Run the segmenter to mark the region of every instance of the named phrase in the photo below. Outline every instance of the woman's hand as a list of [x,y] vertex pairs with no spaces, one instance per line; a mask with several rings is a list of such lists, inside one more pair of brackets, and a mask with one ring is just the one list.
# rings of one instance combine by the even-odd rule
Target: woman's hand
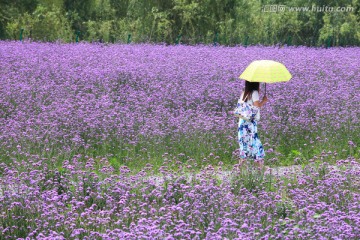
[[268,100],[267,96],[265,95],[263,98],[263,100],[261,102],[257,101],[254,102],[254,106],[258,107],[262,107]]
[[266,95],[263,97],[263,98],[262,102],[265,103],[269,100],[268,99]]

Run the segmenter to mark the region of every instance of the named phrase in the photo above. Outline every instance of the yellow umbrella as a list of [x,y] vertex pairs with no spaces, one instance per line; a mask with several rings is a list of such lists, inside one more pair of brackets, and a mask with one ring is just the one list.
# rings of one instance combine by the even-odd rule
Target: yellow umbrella
[[[278,62],[271,60],[257,60],[250,63],[250,64],[244,71],[240,76],[239,78],[244,79],[251,82],[260,82],[269,83],[282,82],[289,81],[292,77],[292,76],[284,65]],[[266,93],[266,84],[265,86],[265,95]]]

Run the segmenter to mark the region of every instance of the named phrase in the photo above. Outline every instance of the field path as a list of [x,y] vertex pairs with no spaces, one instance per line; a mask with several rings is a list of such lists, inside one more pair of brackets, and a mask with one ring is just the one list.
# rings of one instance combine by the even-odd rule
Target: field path
[[[272,168],[268,167],[265,172],[264,174],[267,175],[271,174],[275,177],[280,177],[288,175],[304,175],[304,172],[302,171],[303,167],[300,165],[291,165],[293,166],[288,166],[274,167]],[[231,178],[232,172],[233,171],[219,171],[217,172],[215,171],[211,173],[213,174],[215,172],[217,177],[222,180],[227,180]],[[164,176],[151,176],[146,178],[153,181],[158,185],[161,185],[164,181]],[[329,165],[329,171],[338,170],[339,170],[339,167],[335,165]],[[194,175],[188,174],[187,173],[186,177],[187,181],[192,179]],[[355,170],[360,171],[360,166],[353,166],[352,169]],[[195,174],[196,176],[203,175],[204,175],[204,171]]]
[[[291,174],[297,174],[301,175],[302,173],[302,166],[300,165],[293,165],[291,166],[284,166],[271,168],[267,168],[267,169],[264,174],[266,175],[271,174],[275,176],[273,177],[279,177]],[[217,177],[222,180],[225,180],[230,178],[232,174],[232,171],[220,171],[222,172],[217,172]],[[150,180],[153,180],[157,185],[161,185],[164,181],[164,177],[162,176],[152,176],[147,178]],[[187,174],[185,178],[190,181],[193,176],[191,174]],[[194,174],[196,175],[200,175],[204,173],[202,172],[198,173]],[[330,167],[337,168],[336,166],[332,166]]]
[[[268,167],[264,173],[265,176],[271,174],[275,177],[280,177],[288,175],[303,175],[302,166],[300,165],[294,165],[290,166],[273,167],[273,168]],[[225,181],[230,179],[232,176],[232,171],[208,171],[204,170],[197,173],[191,174],[189,173],[185,175],[186,179],[191,180],[194,176],[216,175],[217,178]],[[150,183],[155,183],[155,185],[160,186],[164,183],[165,177],[163,176],[146,176],[144,179],[146,183],[148,179]],[[6,190],[12,189],[12,192],[16,192],[17,187],[15,185],[9,186],[8,184]],[[335,165],[329,165],[330,171],[340,169]],[[2,185],[0,183],[0,198],[3,197],[3,191],[6,189],[1,189]],[[351,169],[355,170],[360,171],[360,166],[355,166]],[[177,179],[181,176],[177,175],[173,175],[172,181]],[[77,183],[71,182],[75,185]],[[169,174],[169,180],[171,177]],[[1,183],[1,178],[0,181]]]

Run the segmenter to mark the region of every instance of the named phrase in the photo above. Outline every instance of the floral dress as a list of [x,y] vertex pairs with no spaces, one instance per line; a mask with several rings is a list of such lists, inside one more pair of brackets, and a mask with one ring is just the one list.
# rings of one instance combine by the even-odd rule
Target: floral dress
[[238,131],[238,140],[240,148],[239,154],[241,159],[249,159],[259,161],[259,160],[263,160],[265,156],[265,152],[264,151],[263,146],[259,138],[257,130],[257,121],[255,117],[255,119],[251,121],[247,121],[243,119],[239,118]]

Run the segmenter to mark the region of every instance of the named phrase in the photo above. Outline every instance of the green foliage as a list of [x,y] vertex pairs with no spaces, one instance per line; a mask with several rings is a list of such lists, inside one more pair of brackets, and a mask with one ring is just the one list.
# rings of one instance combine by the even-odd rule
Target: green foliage
[[96,5],[94,0],[79,0],[75,1],[71,0],[63,0],[63,9],[68,20],[71,24],[72,28],[74,31],[78,31],[85,32],[86,28],[84,27],[84,23],[92,18],[94,11],[96,11]]
[[55,7],[53,9],[49,9],[43,5],[39,5],[32,14],[26,13],[16,19],[7,25],[6,29],[8,36],[12,39],[18,39],[19,35],[20,29],[24,29],[23,36],[24,34],[24,38],[30,38],[35,40],[48,41],[55,41],[60,39],[66,42],[71,41],[73,36],[71,28],[69,24],[65,18],[62,14],[60,9]]
[[[291,203],[291,202],[287,200],[283,201],[277,203],[276,206],[276,212],[280,219],[285,219],[291,217],[295,212],[294,208],[295,208]],[[282,224],[280,225],[284,225],[288,222],[284,221],[280,223]]]
[[[202,43],[207,44],[217,43],[226,45],[245,44],[262,44],[266,45],[281,44],[321,46],[335,46],[360,45],[360,26],[359,22],[360,0],[329,1],[301,0],[292,0],[280,2],[269,0],[258,1],[254,0],[245,1],[241,0],[174,0],[170,1],[164,0],[149,1],[145,0],[57,0],[53,1],[45,0],[8,1],[0,0],[0,38],[19,39],[20,28],[24,28],[24,38],[30,37],[37,40],[55,41],[60,38],[65,42],[75,41],[75,32],[80,31],[80,40],[108,42],[126,42],[130,33],[132,42],[163,42],[172,44],[180,40],[181,43],[190,44]],[[315,10],[324,6],[333,7],[353,7],[347,11],[335,11]],[[273,12],[263,10],[270,5],[285,5],[287,10]],[[296,7],[307,7],[311,10],[290,11]]]
[[350,44],[354,42],[358,41],[358,37],[360,30],[360,26],[356,19],[355,15],[351,15],[331,14],[328,13],[323,16],[324,24],[320,31],[319,42],[324,42],[330,39],[331,41],[331,45],[341,45]]
[[265,189],[267,191],[275,191],[275,185],[276,181],[272,175],[264,175],[263,169],[259,169],[251,164],[249,166],[240,168],[235,171],[231,178],[232,192],[237,195],[241,194],[241,190],[244,188],[256,195],[261,189]]
[[[0,39],[10,38],[9,37],[6,33],[6,31],[7,25],[12,23],[14,19],[18,18],[19,15],[28,12],[32,12],[36,9],[38,2],[37,0],[11,0],[13,1],[5,0],[0,0]],[[20,32],[20,28],[16,31]]]
[[115,157],[113,157],[109,159],[110,166],[111,165],[114,169],[116,173],[121,166],[121,162]]

